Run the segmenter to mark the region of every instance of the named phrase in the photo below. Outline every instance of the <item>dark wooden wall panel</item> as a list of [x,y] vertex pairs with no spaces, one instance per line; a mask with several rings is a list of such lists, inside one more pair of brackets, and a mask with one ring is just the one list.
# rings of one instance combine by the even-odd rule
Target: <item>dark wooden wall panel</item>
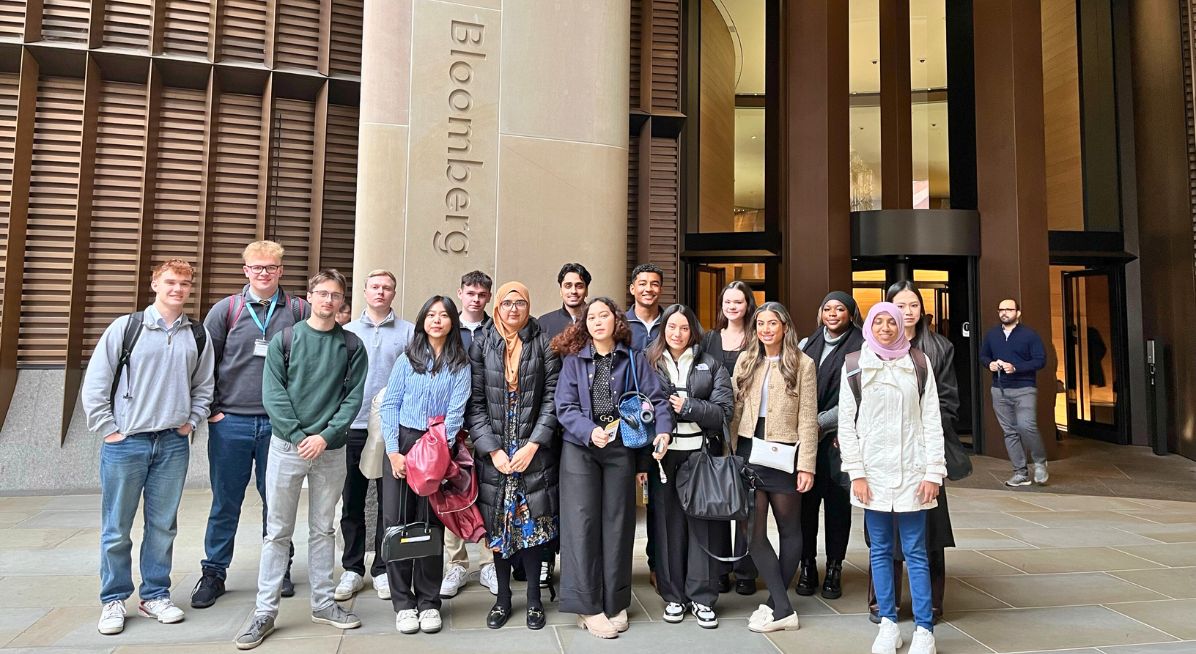
[[137,246],[140,188],[145,150],[146,94],[143,85],[105,81],[102,90],[98,118],[91,232],[91,244],[87,272],[87,308],[84,332],[84,356],[89,358],[97,340],[109,323],[118,316],[140,309],[129,290],[138,284]]
[[212,4],[211,0],[165,0],[165,14],[163,48],[166,53],[207,58]]
[[42,36],[47,40],[80,43],[85,43],[87,39],[90,13],[90,0],[44,0],[41,28]]
[[310,70],[316,70],[319,62],[320,0],[287,0],[278,3],[278,24],[275,48],[276,64],[279,68],[289,67]]
[[281,98],[276,100],[271,129],[271,159],[267,221],[267,237],[280,243],[286,248],[286,266],[283,281],[284,287],[290,290],[305,288],[308,275],[306,264],[309,256],[312,176],[315,124],[315,108],[313,103]]
[[649,259],[665,272],[660,301],[663,307],[677,302],[679,269],[678,260],[678,236],[680,208],[680,144],[676,138],[662,137],[653,137],[651,142],[650,175]]
[[19,75],[15,73],[0,73],[0,316],[3,316],[3,287],[7,271],[7,250],[10,214],[13,188],[12,181],[17,123],[17,115],[19,84]]
[[224,4],[224,17],[223,30],[220,36],[221,61],[243,61],[260,63],[264,62],[268,12],[266,0],[226,0]]
[[651,3],[651,34],[652,38],[651,57],[652,92],[652,109],[679,113],[681,104],[681,0],[644,0]]
[[333,75],[359,76],[361,69],[361,46],[364,4],[364,0],[332,0],[333,15],[331,19],[330,68]]
[[219,100],[218,131],[216,135],[216,150],[213,179],[212,243],[210,257],[212,294],[214,298],[238,292],[247,281],[241,270],[241,253],[246,244],[255,240],[258,196],[262,190],[259,180],[262,97],[222,93]]
[[0,39],[22,40],[25,21],[25,0],[4,0],[0,5]]
[[[200,210],[203,192],[202,169],[206,93],[202,90],[169,88],[163,89],[157,147],[157,163],[151,253],[151,264],[155,265],[168,258],[182,258],[194,263],[199,262]],[[198,296],[193,293],[187,308],[188,313],[199,316]],[[149,270],[137,271],[141,283],[149,283]]]
[[103,44],[107,46],[148,50],[151,36],[152,12],[151,0],[106,0],[103,19]]
[[358,111],[356,107],[330,105],[328,115],[327,140],[323,216],[323,226],[321,238],[320,268],[336,268],[352,280],[356,182],[356,160],[358,128]]
[[629,98],[629,106],[634,109],[640,106],[640,90],[642,71],[642,58],[640,45],[643,34],[643,11],[645,2],[649,2],[652,0],[631,0],[630,53]]
[[70,271],[78,187],[84,92],[83,79],[47,77],[41,79],[38,86],[31,173],[19,344],[19,363],[27,365],[61,365],[64,361],[66,346],[66,322],[70,293]]

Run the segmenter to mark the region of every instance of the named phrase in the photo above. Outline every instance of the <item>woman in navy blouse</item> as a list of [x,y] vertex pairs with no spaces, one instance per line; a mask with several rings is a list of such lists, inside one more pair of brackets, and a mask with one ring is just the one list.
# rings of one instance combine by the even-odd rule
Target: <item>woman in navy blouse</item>
[[[382,506],[386,528],[416,520],[417,516],[426,516],[434,523],[438,523],[435,512],[422,505],[427,501],[415,494],[407,484],[405,455],[428,429],[429,419],[443,416],[447,437],[451,446],[463,425],[465,408],[470,392],[471,371],[467,355],[461,342],[458,312],[453,300],[444,296],[433,296],[423,305],[416,319],[414,336],[406,352],[398,358],[391,373],[380,411],[387,456],[383,463]],[[439,588],[442,580],[443,555],[386,563],[393,607],[396,612],[396,629],[405,634],[438,632],[441,628]],[[400,514],[400,500],[405,510]]]
[[610,298],[595,298],[587,306],[582,318],[555,339],[552,346],[564,357],[555,395],[556,414],[564,432],[560,468],[562,482],[560,492],[561,612],[579,614],[578,625],[600,638],[613,638],[628,628],[627,610],[631,600],[631,569],[635,522],[634,495],[637,451],[625,447],[617,432],[618,404],[621,395],[633,385],[627,379],[633,355],[639,391],[650,398],[655,418],[655,437],[649,448],[657,460],[664,456],[674,424],[659,378],[641,353],[630,350],[631,333],[623,314]]

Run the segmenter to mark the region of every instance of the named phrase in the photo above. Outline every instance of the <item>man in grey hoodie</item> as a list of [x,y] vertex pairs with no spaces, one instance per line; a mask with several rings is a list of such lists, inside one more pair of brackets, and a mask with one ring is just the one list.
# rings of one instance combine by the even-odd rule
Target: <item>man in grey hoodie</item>
[[102,505],[100,596],[103,607],[98,627],[101,634],[117,634],[124,630],[125,600],[133,594],[131,536],[135,515],[144,495],[144,532],[140,555],[139,614],[167,624],[181,621],[185,615],[170,599],[173,542],[177,531],[177,515],[188,467],[190,434],[208,415],[214,389],[214,357],[204,328],[183,313],[192,288],[193,268],[188,262],[172,258],[153,271],[154,303],[141,312],[118,318],[104,331],[87,366],[81,400],[90,430],[103,436],[100,457]]

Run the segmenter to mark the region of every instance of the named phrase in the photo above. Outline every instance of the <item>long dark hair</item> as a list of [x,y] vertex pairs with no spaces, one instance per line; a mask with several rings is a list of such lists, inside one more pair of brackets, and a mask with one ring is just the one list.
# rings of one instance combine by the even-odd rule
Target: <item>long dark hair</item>
[[737,280],[729,283],[720,291],[716,308],[716,315],[713,327],[713,331],[720,331],[728,327],[729,322],[724,314],[722,310],[723,299],[726,293],[731,290],[738,290],[743,293],[747,304],[743,319],[745,324],[744,327],[746,334],[747,328],[747,322],[752,320],[757,308],[753,291],[746,283]]
[[[415,322],[413,339],[407,349],[407,356],[413,371],[418,374],[435,373],[445,369],[451,372],[455,372],[468,365],[468,357],[462,342],[459,314],[455,303],[447,296],[434,295],[427,300],[418,312]],[[425,320],[428,314],[436,303],[442,304],[450,319],[451,326],[439,356],[436,355],[424,327]]]
[[663,357],[668,350],[665,333],[669,319],[676,314],[682,314],[688,323],[690,335],[686,348],[690,348],[701,341],[702,333],[702,327],[694,312],[686,306],[681,304],[674,304],[664,310],[659,321],[660,328],[657,336],[646,348],[644,354],[650,364],[664,371],[665,369],[662,364]]
[[885,302],[893,302],[896,295],[904,291],[909,291],[913,293],[917,296],[919,304],[920,316],[915,325],[915,337],[922,335],[926,322],[926,317],[925,306],[922,294],[913,281],[905,280],[901,280],[891,285],[887,290],[885,298]]
[[604,304],[612,312],[615,322],[613,337],[616,345],[621,344],[630,347],[632,341],[630,328],[625,316],[613,300],[607,297],[597,297],[588,302],[582,316],[551,341],[551,347],[562,357],[580,352],[592,342],[587,326],[587,318],[592,308],[599,303]]

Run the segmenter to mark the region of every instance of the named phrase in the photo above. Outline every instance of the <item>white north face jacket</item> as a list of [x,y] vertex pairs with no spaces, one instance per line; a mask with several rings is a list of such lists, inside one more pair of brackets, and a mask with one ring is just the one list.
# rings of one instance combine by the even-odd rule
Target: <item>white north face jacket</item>
[[861,508],[886,512],[911,512],[933,508],[937,505],[937,499],[923,505],[915,494],[922,480],[940,484],[946,475],[944,444],[937,389],[929,356],[926,387],[920,399],[916,372],[912,358],[908,356],[892,361],[881,360],[865,343],[859,359],[861,399],[859,407],[849,384],[845,365],[840,378],[838,439],[842,458],[842,469],[853,480],[862,478],[867,480],[872,496],[871,504],[865,505],[853,496],[850,503]]

